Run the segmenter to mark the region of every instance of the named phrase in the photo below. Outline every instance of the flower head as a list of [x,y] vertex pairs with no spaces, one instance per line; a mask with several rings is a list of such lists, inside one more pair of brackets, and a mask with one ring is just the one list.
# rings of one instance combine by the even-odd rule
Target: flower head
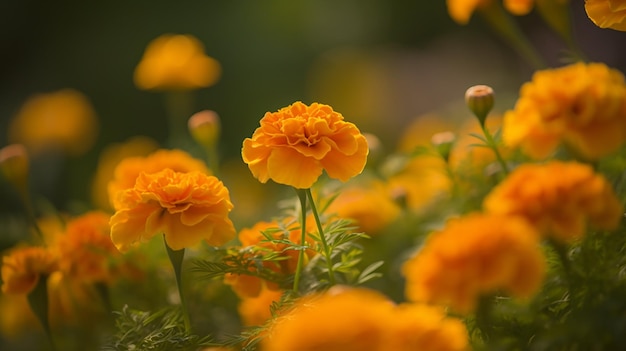
[[621,31],[626,31],[626,2],[622,0],[585,0],[585,9],[589,18],[600,28],[609,28]]
[[242,151],[242,156],[255,178],[264,183],[271,179],[277,183],[288,185],[301,189],[310,188],[325,170],[329,177],[345,181],[361,173],[367,160],[368,148],[366,139],[354,124],[344,121],[343,116],[327,105],[315,103],[308,106],[299,101],[274,113],[267,112],[260,122],[260,127],[256,129],[252,137],[244,140]]
[[221,67],[218,61],[206,55],[202,44],[196,37],[189,35],[179,35],[165,34],[151,41],[146,49],[142,58],[134,72],[134,80],[137,87],[143,90],[189,90],[208,87],[216,83],[221,73]]
[[168,168],[156,173],[140,173],[133,188],[124,191],[120,194],[118,211],[110,218],[112,241],[120,251],[127,251],[133,244],[151,239],[154,235],[164,233],[167,245],[174,250],[178,250],[197,244],[202,240],[217,246],[222,245],[234,237],[235,231],[233,224],[227,216],[234,206],[230,201],[228,189],[216,177],[207,175],[201,172],[177,172]]
[[599,228],[612,229],[617,226],[623,213],[623,209],[610,184],[600,175],[595,173],[591,167],[580,163],[553,161],[546,164],[525,164],[516,169],[485,198],[483,205],[486,211],[497,214],[522,216],[546,234],[567,242],[584,236],[587,221]]
[[140,173],[155,173],[164,169],[168,168],[176,172],[185,172],[198,171],[207,174],[211,174],[205,163],[199,160],[194,158],[186,152],[178,149],[169,150],[165,149],[160,149],[144,157],[140,156],[128,157],[119,162],[115,168],[113,178],[108,185],[108,190],[109,198],[114,208],[118,209],[121,205],[118,198],[123,191],[134,186]]
[[519,146],[529,155],[536,158],[544,158],[553,153],[559,144],[563,143],[583,157],[589,159],[596,159],[614,151],[622,145],[626,139],[626,86],[623,75],[619,71],[612,69],[601,63],[576,63],[562,68],[537,71],[530,82],[525,83],[520,90],[520,96],[513,110],[507,112],[504,117],[503,136],[504,142],[511,146]]
[[40,247],[25,247],[16,249],[3,257],[2,262],[1,274],[3,283],[2,288],[2,292],[8,294],[27,294],[31,292],[38,283],[41,275],[49,275],[58,270],[58,260],[56,255],[51,251],[46,248]]
[[539,245],[538,235],[534,228],[520,217],[471,214],[448,222],[445,228],[431,235],[422,249],[404,264],[403,273],[406,278],[406,296],[411,301],[433,303],[445,305],[460,313],[469,313],[475,308],[477,300],[482,294],[487,294],[502,289],[518,297],[526,298],[535,293],[541,285],[546,269],[545,260]]
[[84,154],[95,142],[98,130],[98,121],[93,107],[85,95],[73,89],[65,89],[54,92],[36,95],[26,101],[12,122],[9,129],[9,138],[12,142],[24,144],[28,150],[34,154],[42,152],[49,148],[59,149],[71,155],[76,156]]

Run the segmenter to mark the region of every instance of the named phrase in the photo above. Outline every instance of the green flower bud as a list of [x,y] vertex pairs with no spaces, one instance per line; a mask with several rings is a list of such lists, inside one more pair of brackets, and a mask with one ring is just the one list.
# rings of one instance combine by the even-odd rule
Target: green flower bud
[[466,105],[478,119],[483,128],[487,116],[493,107],[494,105],[494,92],[492,88],[486,85],[475,85],[466,90],[465,97]]

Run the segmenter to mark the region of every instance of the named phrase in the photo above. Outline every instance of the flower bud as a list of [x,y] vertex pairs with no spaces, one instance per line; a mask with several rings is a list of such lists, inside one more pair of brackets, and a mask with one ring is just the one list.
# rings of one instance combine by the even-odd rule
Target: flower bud
[[465,97],[466,104],[470,110],[478,119],[482,127],[484,127],[485,120],[487,116],[493,107],[494,103],[494,92],[492,88],[486,85],[475,85],[466,90]]
[[21,192],[25,193],[27,190],[27,182],[29,170],[29,158],[25,147],[21,144],[12,144],[0,149],[0,174],[10,183],[17,187]]
[[218,140],[220,135],[220,123],[218,114],[211,110],[204,110],[199,112],[198,112],[191,116],[188,121],[188,127],[191,135],[196,142],[205,147],[210,148],[214,147]]
[[435,148],[436,150],[447,163],[453,146],[456,141],[456,137],[454,133],[450,132],[443,132],[434,134],[431,139],[431,143]]

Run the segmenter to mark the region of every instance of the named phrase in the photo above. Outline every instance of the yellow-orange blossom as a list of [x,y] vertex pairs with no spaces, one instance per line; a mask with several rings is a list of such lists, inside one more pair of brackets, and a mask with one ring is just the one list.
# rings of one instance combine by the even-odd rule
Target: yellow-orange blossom
[[310,188],[325,170],[329,177],[345,181],[358,174],[363,170],[367,159],[368,147],[366,139],[354,124],[344,121],[343,116],[327,105],[315,103],[308,106],[301,102],[296,102],[291,105],[272,113],[268,111],[260,121],[260,127],[256,129],[252,137],[244,140],[242,151],[242,156],[255,178],[264,183],[271,179],[277,183],[288,185],[301,189]]

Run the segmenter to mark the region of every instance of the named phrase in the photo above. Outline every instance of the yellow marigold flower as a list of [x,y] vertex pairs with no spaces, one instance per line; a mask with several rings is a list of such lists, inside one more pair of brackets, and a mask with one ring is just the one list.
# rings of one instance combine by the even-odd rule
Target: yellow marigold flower
[[57,256],[51,251],[42,247],[22,247],[14,250],[7,255],[3,257],[2,262],[1,274],[3,283],[2,288],[2,292],[8,294],[28,294],[33,290],[39,281],[40,276],[50,274],[58,269],[58,263]]
[[164,34],[150,42],[146,49],[142,58],[134,72],[134,80],[137,87],[143,90],[192,90],[211,86],[217,82],[221,73],[221,67],[218,61],[204,53],[203,44],[195,37],[191,35],[182,35]]
[[[253,255],[257,253],[260,255],[271,253],[279,254],[282,259],[277,261],[267,261],[263,263],[264,268],[268,269],[280,274],[295,274],[299,254],[299,250],[287,249],[287,244],[270,242],[263,234],[263,232],[276,239],[286,239],[295,244],[301,244],[301,232],[299,224],[290,217],[280,221],[266,222],[265,221],[259,222],[250,228],[244,228],[239,232],[238,237],[242,247],[247,250],[251,248],[250,254]],[[265,287],[275,291],[279,288],[276,284],[251,275],[226,274],[224,280],[225,284],[230,285],[237,295],[243,298],[257,297]],[[315,223],[312,217],[307,220],[307,233],[315,229]],[[305,258],[310,258],[316,253],[312,250],[305,250]],[[313,245],[312,239],[306,237],[309,244]]]
[[198,171],[210,175],[211,171],[207,167],[205,163],[200,160],[194,158],[186,152],[181,150],[175,149],[174,150],[160,149],[145,157],[128,157],[119,162],[115,168],[113,178],[108,185],[108,192],[113,208],[118,209],[121,205],[117,197],[126,189],[133,188],[140,173],[144,172],[148,174],[158,172],[164,169],[168,168],[176,172],[185,172]]
[[235,229],[228,215],[234,206],[230,201],[228,189],[215,177],[197,171],[182,173],[168,168],[156,173],[141,173],[133,188],[123,191],[119,199],[121,205],[110,219],[112,241],[120,251],[126,251],[135,243],[147,241],[157,234],[164,234],[167,245],[174,251],[198,244],[203,239],[210,244],[218,246],[223,244],[235,237]]
[[421,250],[403,265],[403,274],[406,278],[406,295],[409,301],[433,303],[445,305],[460,313],[468,313],[474,310],[478,298],[483,294],[487,294],[502,289],[517,297],[526,298],[534,294],[540,287],[546,270],[545,260],[539,244],[538,235],[535,229],[523,219],[510,216],[471,214],[464,217],[449,221],[444,229],[431,235]]
[[270,309],[272,303],[280,301],[283,291],[263,288],[257,297],[244,297],[238,305],[238,312],[242,320],[242,324],[245,326],[250,326],[261,325],[263,324],[272,317]]
[[329,177],[345,181],[361,173],[367,160],[368,148],[366,139],[354,124],[344,121],[343,116],[327,105],[315,103],[308,106],[301,102],[297,102],[274,113],[267,112],[261,120],[260,127],[256,129],[252,137],[244,140],[242,151],[242,157],[252,173],[260,182],[264,183],[271,179],[277,183],[288,185],[301,189],[310,188],[325,170]]
[[359,229],[367,234],[374,235],[378,233],[397,218],[401,213],[401,208],[394,200],[391,193],[386,185],[379,181],[374,181],[363,184],[359,184],[341,189],[338,195],[328,207],[326,213],[335,213],[340,217],[354,220]]
[[110,283],[116,274],[116,265],[121,256],[111,240],[109,223],[110,215],[104,212],[93,211],[72,219],[67,224],[66,233],[57,239],[56,246],[58,250],[60,270],[72,278],[85,282],[99,282]]
[[480,8],[485,7],[491,4],[495,0],[446,0],[449,16],[456,22],[463,25],[468,23],[473,13]]
[[585,9],[589,18],[600,28],[609,28],[621,31],[626,31],[626,1],[622,0],[585,0]]
[[600,229],[612,229],[616,228],[623,213],[623,209],[610,184],[600,175],[595,173],[591,167],[585,164],[570,162],[553,161],[546,164],[524,164],[516,169],[486,197],[483,204],[486,211],[497,214],[523,216],[545,234],[553,236],[561,241],[568,242],[584,236],[587,221]]
[[520,90],[520,96],[513,110],[507,111],[504,117],[503,136],[504,142],[512,146],[519,146],[529,155],[536,158],[545,158],[555,151],[558,145],[563,143],[582,156],[589,159],[596,159],[617,150],[626,139],[626,87],[623,74],[600,63],[577,63],[560,68],[537,71],[533,76],[532,81],[525,83]]
[[98,131],[98,121],[92,105],[85,95],[73,89],[65,89],[54,92],[39,94],[28,99],[22,106],[18,114],[13,120],[9,128],[9,141],[24,144],[30,152],[34,154],[53,148],[58,149],[74,156],[82,155],[91,148],[95,141]]
[[465,350],[468,343],[468,336],[462,321],[447,318],[441,309],[433,307],[409,305],[396,305],[385,296],[374,290],[336,286],[325,293],[306,296],[296,301],[294,306],[276,318],[271,324],[266,336],[261,342],[263,351],[348,351],[419,350],[460,351]]
[[[159,148],[157,142],[150,138],[141,136],[137,136],[129,139],[122,143],[116,143],[108,145],[101,153],[99,157],[96,173],[92,182],[91,192],[94,205],[99,209],[108,210],[112,209],[112,202],[109,198],[108,185],[114,178],[114,173],[117,165],[123,160],[130,157],[145,157]],[[131,185],[130,186],[134,185],[134,179]]]

